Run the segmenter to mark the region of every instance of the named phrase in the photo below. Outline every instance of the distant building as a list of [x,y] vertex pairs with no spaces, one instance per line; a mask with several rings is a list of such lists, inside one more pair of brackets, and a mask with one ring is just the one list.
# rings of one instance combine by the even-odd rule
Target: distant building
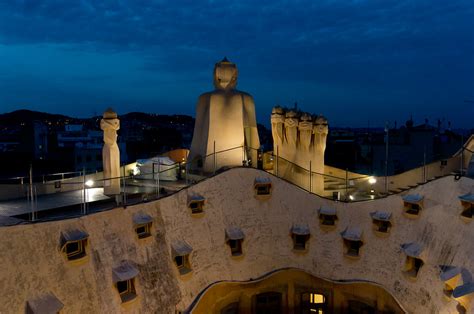
[[[102,158],[103,136],[102,132],[98,130],[85,130],[83,125],[75,125],[71,124],[65,126],[65,130],[58,132],[57,139],[58,147],[62,148],[71,150],[75,171],[82,171],[84,168],[87,172],[102,171]],[[121,154],[121,160],[125,162],[127,161],[126,147],[126,143],[121,140],[118,144]]]

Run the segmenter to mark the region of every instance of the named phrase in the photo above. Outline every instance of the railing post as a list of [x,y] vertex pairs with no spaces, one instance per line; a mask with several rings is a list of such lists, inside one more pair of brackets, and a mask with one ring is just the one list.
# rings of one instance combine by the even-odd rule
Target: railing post
[[216,143],[214,140],[213,145],[213,171],[214,169],[213,173],[215,176],[216,168]]
[[85,181],[86,175],[85,168],[83,168],[82,176],[83,178],[82,182],[83,184],[83,190],[82,201],[83,199],[82,206],[82,214],[85,215],[86,213],[86,190],[85,185],[86,179]]
[[33,222],[34,220],[34,207],[33,182],[33,173],[32,164],[30,164],[29,177],[29,188],[30,200],[31,218]]
[[123,165],[123,207],[126,207],[126,201],[127,203],[126,194],[126,180],[125,165]]
[[345,199],[347,202],[348,196],[348,168],[346,168],[345,183]]
[[276,170],[275,174],[278,178],[278,174],[279,168],[278,170],[279,164],[279,157],[278,144],[276,147]]
[[312,192],[312,163],[310,159],[309,164],[309,190],[311,194]]
[[186,160],[185,167],[185,183],[187,187],[188,184],[188,160]]

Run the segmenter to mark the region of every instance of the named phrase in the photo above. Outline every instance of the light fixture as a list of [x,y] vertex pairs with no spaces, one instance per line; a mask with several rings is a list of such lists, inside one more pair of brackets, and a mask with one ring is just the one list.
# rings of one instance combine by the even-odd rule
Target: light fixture
[[89,181],[88,179],[85,183],[86,186],[91,187],[94,185],[94,181],[89,179]]
[[368,181],[370,185],[371,184],[372,185],[376,183],[377,181],[375,177],[370,177]]
[[349,195],[349,198],[352,202],[354,200],[354,196],[353,195]]

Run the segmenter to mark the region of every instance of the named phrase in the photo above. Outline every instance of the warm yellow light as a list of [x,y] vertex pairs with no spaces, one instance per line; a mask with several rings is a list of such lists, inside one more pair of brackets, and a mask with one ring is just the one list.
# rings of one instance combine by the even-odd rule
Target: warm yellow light
[[315,304],[320,304],[324,303],[325,299],[324,295],[320,294],[316,294],[312,293],[310,295],[310,303]]
[[370,177],[368,181],[370,185],[371,184],[372,185],[376,183],[377,181],[375,177]]
[[85,183],[86,186],[91,187],[94,185],[94,181],[92,180],[87,180]]

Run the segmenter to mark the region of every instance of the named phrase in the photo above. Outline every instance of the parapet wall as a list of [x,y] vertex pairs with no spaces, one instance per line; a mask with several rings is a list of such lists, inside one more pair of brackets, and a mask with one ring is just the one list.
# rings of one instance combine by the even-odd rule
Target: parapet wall
[[[471,240],[474,236],[473,225],[460,219],[461,208],[458,196],[473,192],[473,181],[465,177],[456,182],[452,177],[441,178],[410,191],[424,196],[424,206],[418,218],[410,219],[403,215],[403,203],[400,195],[393,195],[383,199],[353,203],[340,203],[320,198],[262,171],[249,168],[235,168],[157,201],[95,214],[76,219],[0,228],[0,265],[0,285],[4,287],[0,304],[0,313],[24,313],[26,302],[50,291],[62,302],[66,313],[118,313],[122,312],[165,313],[187,309],[199,293],[209,285],[220,280],[249,280],[278,269],[289,267],[303,270],[316,277],[334,280],[365,280],[380,284],[410,313],[457,313],[455,300],[446,298],[443,292],[444,284],[439,278],[439,264],[463,267],[474,274],[474,244]],[[88,260],[80,265],[71,265],[58,250],[61,231],[69,228],[80,228],[89,233]],[[140,272],[136,281],[138,301],[125,308],[112,282],[112,269],[125,260],[130,261]],[[399,245],[413,242],[419,243],[424,247],[423,264],[416,279],[407,278],[403,273],[406,256]],[[358,260],[344,257],[341,233],[347,226],[361,228],[363,244]],[[183,240],[193,248],[190,257],[191,274],[180,275],[172,260],[172,243]],[[148,241],[139,241],[133,229],[132,216],[139,212],[149,214],[153,219],[152,238]],[[306,254],[294,253],[290,230],[294,224],[307,224],[311,233]],[[245,235],[242,258],[233,258],[225,241],[225,229],[229,227],[239,227]],[[370,213],[379,210],[392,212],[392,228],[387,237],[379,237],[374,232]],[[322,206],[335,208],[338,216],[335,230],[326,230],[319,225],[318,210]],[[272,185],[270,198],[264,200],[254,197],[255,178],[269,178]],[[194,195],[201,195],[205,200],[203,214],[193,216],[188,206],[189,198]]]

